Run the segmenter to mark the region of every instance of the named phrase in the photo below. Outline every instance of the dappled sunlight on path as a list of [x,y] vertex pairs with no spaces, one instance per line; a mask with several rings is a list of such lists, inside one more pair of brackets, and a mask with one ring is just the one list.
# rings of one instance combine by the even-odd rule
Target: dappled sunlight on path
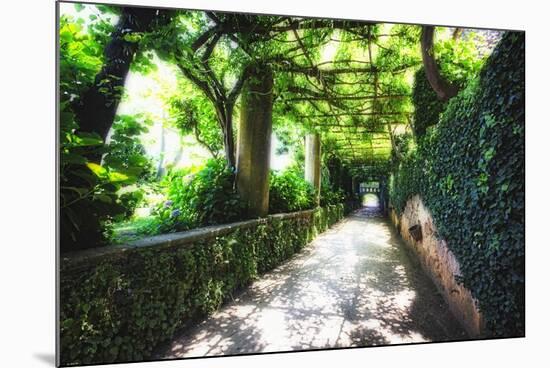
[[170,344],[159,351],[156,358],[191,357],[340,347],[363,346],[465,339],[466,335],[451,314],[435,287],[416,263],[412,261],[387,220],[379,215],[376,207],[364,207],[322,234],[303,251],[288,262],[263,276],[238,297],[209,318],[176,336]]

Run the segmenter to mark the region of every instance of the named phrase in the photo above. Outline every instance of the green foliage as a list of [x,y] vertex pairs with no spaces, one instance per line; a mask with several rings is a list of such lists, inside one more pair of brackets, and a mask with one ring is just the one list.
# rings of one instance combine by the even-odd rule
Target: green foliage
[[74,132],[75,127],[74,116],[70,111],[62,111],[61,116],[61,137],[60,146],[61,150],[60,169],[60,206],[61,210],[60,225],[60,236],[61,250],[64,251],[95,246],[102,243],[106,236],[104,232],[107,222],[115,216],[124,214],[125,210],[118,200],[117,192],[127,178],[118,173],[88,161],[86,157],[91,153],[103,151],[103,142],[97,135],[82,133],[78,134]]
[[161,245],[114,252],[107,255],[64,261],[62,265],[60,293],[61,364],[66,365],[107,363],[148,359],[156,346],[172,337],[176,330],[195,318],[210,314],[214,311],[237,290],[248,284],[260,273],[270,270],[304,247],[315,235],[343,217],[343,206],[339,205],[316,209],[313,213],[298,214],[293,216],[277,215],[256,222],[253,226],[229,230],[225,235],[206,237],[191,244],[179,245]]
[[244,206],[233,186],[234,174],[227,167],[224,159],[209,159],[203,168],[194,174],[187,170],[174,170],[165,177],[161,185],[166,188],[167,200],[155,209],[155,214],[158,220],[158,228],[154,229],[154,233],[179,231],[204,226],[232,222],[242,219],[244,215]]
[[350,201],[354,201],[353,197],[353,193],[350,192],[351,186],[351,178],[349,170],[347,167],[343,166],[342,162],[338,157],[325,154],[322,159],[321,172],[320,205],[322,207],[333,204],[346,203]]
[[414,75],[414,81],[412,97],[413,103],[415,107],[412,127],[416,137],[421,137],[425,135],[427,128],[438,123],[440,114],[442,113],[446,106],[446,102],[439,100],[435,92],[429,83],[425,73],[424,68],[420,68]]
[[104,61],[103,50],[110,34],[113,30],[113,26],[106,20],[97,20],[90,23],[86,30],[84,28],[82,19],[74,19],[68,16],[61,16],[59,23],[59,41],[60,57],[59,62],[60,74],[60,85],[61,101],[72,101],[80,96],[82,92],[89,88],[100,69]]
[[208,149],[212,156],[216,158],[223,149],[223,134],[219,128],[215,113],[210,102],[204,96],[194,96],[183,95],[179,96],[173,96],[170,100],[170,112],[175,121],[175,125],[182,135],[186,135],[193,134],[198,143]]
[[[479,56],[472,38],[465,40],[457,40],[449,39],[435,44],[434,47],[442,77],[451,83],[463,88],[469,80],[476,77],[482,65],[484,60]],[[412,94],[412,100],[414,105],[413,128],[415,136],[419,138],[425,135],[427,128],[438,123],[441,114],[447,106],[447,102],[439,100],[435,92],[432,88],[427,79],[424,69],[420,68],[415,72]]]
[[399,163],[399,158],[404,156],[408,156],[415,147],[415,142],[412,134],[408,132],[400,134],[394,136],[394,142],[395,146],[393,151],[392,149],[392,159],[393,163]]
[[[148,120],[144,119],[140,116],[118,115],[115,119],[106,153],[103,158],[103,166],[122,174],[140,183],[144,183],[152,181],[156,173],[151,159],[147,157],[145,149],[138,139],[140,135],[147,132],[149,127],[152,123]],[[134,212],[135,208],[144,200],[144,190],[140,187],[135,185],[126,188],[118,192],[120,201],[124,208],[126,217],[130,217]]]
[[117,115],[113,124],[108,149],[103,159],[104,165],[130,176],[134,176],[143,181],[150,181],[156,173],[151,159],[146,156],[146,152],[144,147],[139,140],[139,136],[147,132],[152,122],[137,115]]
[[344,202],[346,196],[344,191],[342,188],[334,189],[328,184],[322,183],[320,191],[320,205],[322,206],[333,205]]
[[312,185],[305,180],[302,173],[293,168],[290,168],[280,173],[273,171],[270,172],[269,195],[269,213],[278,213],[291,212],[314,208],[315,206],[315,191]]
[[390,199],[396,210],[401,213],[407,200],[414,194],[420,194],[432,213],[441,237],[445,239],[460,263],[462,275],[460,279],[478,301],[489,336],[518,336],[524,334],[524,206],[524,174],[525,170],[524,153],[524,34],[517,32],[507,32],[482,69],[479,79],[472,81],[468,87],[449,102],[437,127],[424,138],[417,148],[399,167],[390,181]]
[[108,236],[110,222],[118,216],[123,216],[128,212],[124,205],[132,202],[129,197],[121,198],[117,192],[125,185],[131,184],[136,180],[133,176],[106,165],[102,166],[89,160],[89,157],[99,157],[107,151],[101,138],[96,134],[78,132],[78,127],[73,108],[84,91],[90,87],[103,62],[103,47],[112,28],[107,21],[98,20],[89,24],[87,32],[83,31],[82,21],[63,16],[60,20],[60,153],[60,205],[61,209],[60,226],[61,251],[92,247],[102,244]]
[[[109,238],[111,221],[130,216],[143,197],[142,191],[135,187],[131,187],[150,166],[149,161],[136,151],[130,152],[132,147],[121,142],[132,138],[115,131],[113,145],[105,147],[101,138],[95,134],[76,132],[77,125],[71,110],[67,109],[61,113],[61,126],[60,193],[61,219],[61,251],[73,250],[101,245]],[[90,156],[98,156],[107,151],[103,165],[88,161]]]

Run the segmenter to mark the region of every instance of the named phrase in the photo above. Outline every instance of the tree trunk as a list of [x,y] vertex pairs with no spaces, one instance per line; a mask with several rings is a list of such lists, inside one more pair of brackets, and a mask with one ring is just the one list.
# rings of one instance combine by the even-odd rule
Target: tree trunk
[[105,63],[100,71],[96,76],[93,86],[84,93],[74,110],[78,119],[80,131],[85,132],[96,133],[105,141],[112,125],[121,96],[123,92],[124,85],[131,63],[138,48],[138,43],[125,40],[124,36],[137,32],[150,32],[161,18],[165,23],[168,17],[160,14],[157,10],[148,8],[134,8],[124,7],[119,21],[104,51]]
[[273,97],[272,93],[273,85],[273,74],[268,65],[259,65],[254,68],[254,76],[246,82],[241,99],[241,108],[239,132],[239,146],[236,181],[237,189],[239,194],[246,205],[247,215],[251,217],[263,217],[268,214],[269,204],[269,176],[271,145]]
[[233,106],[226,106],[226,119],[224,135],[224,143],[225,153],[228,165],[231,169],[236,169],[235,146],[233,132]]
[[433,48],[434,26],[422,26],[421,44],[422,58],[427,79],[433,89],[436,93],[439,100],[446,101],[457,95],[459,89],[457,86],[450,83],[443,78],[440,74],[438,66],[433,53]]
[[233,106],[223,101],[218,101],[216,104],[216,113],[220,127],[222,131],[224,143],[224,152],[228,167],[233,170],[236,168],[235,147],[234,139],[233,134]]

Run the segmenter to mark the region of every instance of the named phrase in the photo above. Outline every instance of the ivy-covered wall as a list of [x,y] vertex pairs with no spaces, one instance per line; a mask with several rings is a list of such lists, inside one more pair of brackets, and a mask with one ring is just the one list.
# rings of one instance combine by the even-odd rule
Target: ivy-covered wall
[[336,205],[302,212],[270,216],[266,218],[190,231],[184,241],[173,234],[156,237],[152,244],[132,247],[105,248],[66,255],[61,261],[60,282],[61,305],[60,310],[60,345],[62,365],[120,362],[147,359],[158,344],[172,337],[173,333],[184,324],[213,312],[238,289],[248,284],[259,274],[275,267],[301,249],[319,233],[325,230],[344,216],[344,205]]
[[525,224],[524,203],[524,144],[524,71],[524,34],[520,32],[507,32],[482,69],[479,78],[473,81],[456,97],[450,100],[438,124],[420,140],[417,149],[399,164],[390,181],[390,199],[398,214],[402,211],[408,199],[418,193],[432,213],[440,236],[445,239],[459,261],[462,274],[461,282],[469,289],[477,300],[485,321],[485,334],[489,336],[524,336],[524,228]]
[[[447,39],[435,43],[434,48],[438,63],[439,70],[443,78],[447,81],[461,89],[472,79],[477,76],[484,61],[479,55],[479,50],[473,39],[473,34],[464,37],[458,42],[454,39]],[[411,98],[415,107],[411,126],[416,137],[420,138],[424,136],[428,128],[438,123],[442,113],[448,105],[448,101],[439,100],[428,80],[423,66],[414,74],[414,81]]]
[[435,92],[429,83],[425,73],[424,68],[420,68],[414,75],[414,83],[412,91],[412,100],[415,107],[413,117],[413,122],[412,126],[414,135],[417,137],[421,137],[425,135],[427,128],[438,123],[440,115],[446,106],[446,102],[439,100]]

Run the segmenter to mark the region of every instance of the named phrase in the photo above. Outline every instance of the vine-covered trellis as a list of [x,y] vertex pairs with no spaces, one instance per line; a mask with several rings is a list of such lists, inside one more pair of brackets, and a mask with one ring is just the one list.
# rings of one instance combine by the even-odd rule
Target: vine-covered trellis
[[[105,244],[114,222],[129,219],[140,199],[124,190],[144,183],[163,188],[163,200],[150,207],[153,220],[140,234],[145,236],[265,216],[269,213],[293,212],[321,207],[334,209],[331,222],[351,208],[359,182],[378,181],[382,206],[391,203],[399,213],[413,194],[421,194],[434,214],[435,221],[463,265],[465,283],[479,299],[489,326],[497,336],[523,330],[523,310],[514,306],[522,301],[523,201],[522,169],[523,107],[517,107],[523,96],[521,67],[495,51],[482,79],[484,90],[475,85],[489,51],[481,52],[471,30],[409,25],[282,16],[238,14],[219,12],[97,6],[99,12],[117,17],[115,23],[101,20],[101,14],[92,14],[88,23],[61,16],[59,39],[61,245],[64,252]],[[138,137],[151,123],[145,116],[117,114],[131,70],[146,75],[161,64],[168,65],[176,76],[176,92],[163,97],[167,119],[182,137],[192,136],[213,158],[205,159],[200,170],[155,172]],[[277,176],[269,168],[272,129],[287,146],[299,147],[294,169]],[[479,224],[504,226],[497,215],[516,221],[515,226],[487,235]],[[514,69],[514,91],[491,70]],[[510,295],[487,286],[497,270],[510,276],[499,277]],[[518,58],[523,55],[523,39],[506,35],[510,48]],[[506,87],[509,96],[494,89],[496,80]],[[504,116],[511,120],[505,129],[496,129]],[[498,259],[505,268],[483,266]],[[504,154],[499,150],[507,146],[518,149]],[[483,101],[483,114],[473,97]],[[503,322],[506,313],[513,313],[513,318]],[[251,203],[263,202],[251,212]],[[447,220],[452,209],[455,222]],[[483,135],[493,133],[490,141]]]

